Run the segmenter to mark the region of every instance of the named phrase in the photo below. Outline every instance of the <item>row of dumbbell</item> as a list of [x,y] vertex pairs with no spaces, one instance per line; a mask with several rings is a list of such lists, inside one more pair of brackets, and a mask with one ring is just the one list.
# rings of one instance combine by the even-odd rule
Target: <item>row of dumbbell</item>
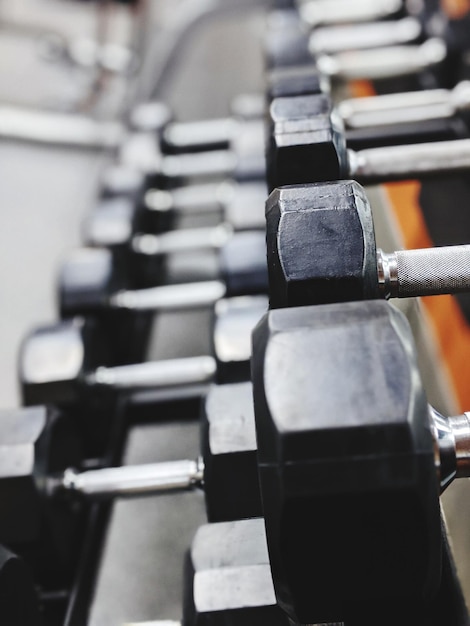
[[[416,365],[415,349],[407,321],[386,303],[363,302],[271,311],[257,328],[253,340],[252,372],[257,432],[259,472],[269,558],[269,564],[277,603],[294,623],[344,622],[349,623],[468,623],[456,598],[443,611],[441,591],[442,541],[438,494],[456,476],[467,475],[470,429],[467,415],[446,419],[427,406]],[[337,149],[338,135],[330,123],[322,124],[321,114],[302,117],[299,101],[282,105],[295,116],[272,125],[278,131],[267,157],[272,157],[273,186],[290,184],[272,193],[266,208],[269,276],[271,307],[293,307],[327,301],[338,280],[337,301],[372,299],[395,290],[395,296],[410,293],[421,280],[428,284],[429,293],[438,293],[439,272],[429,251],[416,252],[415,265],[399,253],[383,261],[374,244],[370,259],[372,291],[365,280],[372,220],[359,218],[355,225],[346,218],[351,202],[361,214],[367,199],[355,181],[301,184],[342,178],[348,165],[343,148]],[[372,151],[358,155],[371,181],[405,177],[409,170],[406,160],[409,148],[392,151]],[[455,279],[468,264],[468,248],[448,262]],[[351,264],[360,248],[361,268],[358,275]],[[432,159],[446,146],[426,146]],[[447,145],[451,156],[459,144]],[[419,466],[428,454],[428,469]],[[354,234],[358,230],[364,235],[359,243]],[[420,160],[420,148],[414,148],[414,155]],[[435,169],[444,170],[436,157]],[[440,263],[447,264],[445,251]],[[425,169],[434,167],[428,160]]]
[[[203,472],[203,461],[184,461],[142,467],[88,471],[79,475],[69,467],[83,467],[83,456],[79,448],[84,435],[93,435],[95,429],[100,431],[97,418],[105,423],[101,444],[102,452],[112,428],[112,421],[120,392],[131,387],[144,388],[189,386],[197,391],[197,384],[206,384],[216,376],[219,381],[248,378],[251,330],[267,307],[266,298],[222,300],[221,284],[213,282],[198,294],[199,288],[192,288],[194,306],[214,303],[214,358],[208,356],[112,369],[100,368],[94,375],[90,371],[91,355],[105,355],[108,349],[100,321],[74,319],[58,326],[38,329],[25,341],[21,367],[25,402],[36,405],[40,401],[54,402],[55,410],[36,407],[3,414],[1,438],[8,452],[2,482],[5,507],[1,523],[1,540],[22,555],[33,569],[35,582],[42,588],[41,599],[47,599],[71,584],[80,550],[77,532],[83,512],[83,498],[70,498],[71,491],[86,496],[85,500],[131,494],[174,490],[204,483],[209,493],[214,489],[214,495],[208,499],[208,507],[219,507],[222,512],[211,514],[217,519],[227,514],[219,498],[224,496],[223,483],[217,472],[221,453],[212,451],[214,433],[224,443],[226,438],[217,425],[207,432],[204,456],[206,468]],[[111,267],[111,256],[93,256],[93,265],[78,264],[75,281],[83,271],[96,280],[96,268],[102,278]],[[20,623],[34,619],[30,593],[26,603],[26,588],[23,603],[14,609],[22,611]],[[253,453],[254,424],[253,420],[245,444],[248,454]],[[87,387],[110,388],[112,393],[82,393]],[[256,501],[246,507],[259,507],[248,514],[260,514],[259,494]],[[266,267],[263,259],[263,282],[266,283]],[[88,481],[88,488],[77,488],[84,480]],[[73,267],[68,275],[74,283]],[[231,452],[237,455],[238,451],[233,443]],[[32,617],[26,619],[26,606]],[[22,590],[17,579],[18,596]],[[182,308],[190,308],[188,301]],[[212,474],[214,487],[210,486]]]
[[[33,357],[31,357],[27,359],[28,363],[31,363],[31,358],[32,358],[33,365],[35,361],[34,349],[33,352]],[[97,378],[96,377],[90,376],[91,377],[87,377],[87,381],[92,381]],[[113,375],[111,374],[112,375],[108,377],[108,380],[113,380]],[[106,383],[106,377],[105,375],[102,379],[104,382],[105,385]],[[124,375],[124,380],[122,384],[126,386],[125,376]],[[46,345],[45,341],[44,343],[43,341],[43,345]],[[122,369],[121,371],[123,373],[124,373]],[[37,352],[36,350],[36,354],[37,356]],[[121,377],[121,381],[123,380]],[[33,379],[33,383],[35,382]],[[38,361],[35,362],[38,363]]]
[[[296,309],[271,312],[255,332],[252,370],[258,438],[258,459],[269,554],[265,550],[263,524],[254,520],[201,529],[190,556],[197,577],[193,589],[195,606],[222,611],[233,598],[233,588],[241,592],[234,603],[242,619],[287,620],[275,606],[271,572],[278,602],[296,624],[340,620],[350,623],[438,623],[436,619],[468,621],[463,615],[455,617],[455,605],[442,614],[435,600],[441,575],[441,532],[437,494],[456,476],[468,476],[469,420],[467,415],[446,419],[426,405],[416,365],[410,330],[404,318],[386,304],[369,303]],[[341,246],[330,251],[327,236],[338,242],[339,230],[328,219],[342,209],[363,204],[364,194],[354,182],[282,189],[268,201],[268,260],[271,250],[271,287],[282,283],[280,307],[307,303],[337,275],[319,270],[301,275],[306,264],[324,265],[318,253],[337,254],[336,263],[349,253],[345,231]],[[397,255],[390,265],[398,293],[406,294],[407,270]],[[420,271],[431,283],[438,277],[428,252],[423,253]],[[378,296],[377,280],[372,280],[373,290],[366,294],[353,290],[339,300]],[[360,283],[362,287],[367,244],[361,248],[362,267]],[[298,211],[290,229],[281,223]],[[372,252],[373,277],[377,279],[376,255]],[[468,265],[468,250],[461,250],[461,262]],[[458,274],[458,257],[448,264]],[[404,270],[402,289],[397,274]],[[297,273],[289,262],[295,257]],[[210,540],[217,546],[211,553]],[[428,293],[437,293],[437,284]]]

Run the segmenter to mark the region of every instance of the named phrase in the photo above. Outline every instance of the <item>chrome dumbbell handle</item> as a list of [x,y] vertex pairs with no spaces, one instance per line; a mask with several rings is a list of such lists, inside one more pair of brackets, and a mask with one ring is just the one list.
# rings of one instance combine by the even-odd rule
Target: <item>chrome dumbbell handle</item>
[[399,251],[388,253],[378,250],[378,267],[379,287],[384,298],[396,297],[400,298],[435,295],[452,294],[470,291],[470,245],[453,246]]
[[214,227],[187,229],[181,229],[164,233],[159,235],[147,234],[136,235],[132,241],[132,249],[137,253],[151,256],[190,252],[194,250],[205,249],[217,249],[223,246],[230,238],[233,234],[233,229],[227,224],[222,224]]
[[436,451],[435,458],[441,492],[456,478],[470,477],[470,413],[465,413],[447,418],[443,416],[432,407],[429,407],[430,424],[436,445]]
[[182,284],[158,286],[157,287],[137,290],[122,290],[111,296],[109,303],[110,307],[137,311],[155,311],[159,312],[200,308],[211,306],[226,295],[226,285],[220,281],[201,281],[201,282]]
[[150,389],[162,389],[181,386],[203,384],[212,381],[215,375],[217,367],[215,359],[209,356],[201,356],[175,359],[112,367],[100,367],[86,376],[85,383],[90,386],[98,386],[111,388],[119,390]]
[[195,122],[182,122],[169,124],[163,133],[166,143],[183,151],[191,149],[203,148],[208,145],[229,144],[234,137],[237,131],[238,125],[236,120],[232,118],[219,118],[210,120],[202,120]]
[[422,31],[419,21],[413,18],[409,17],[400,20],[348,25],[338,25],[330,27],[321,27],[315,30],[310,38],[309,47],[313,55],[326,54],[333,54],[353,50],[362,50],[372,48],[378,48],[410,43],[417,40]]
[[348,0],[312,0],[301,4],[299,8],[300,14],[303,20],[311,27],[315,27],[321,24],[340,24],[378,20],[394,14],[402,8],[402,0],[356,0],[352,2]]
[[204,473],[204,465],[202,459],[194,460],[181,460],[168,462],[108,468],[78,472],[73,469],[66,470],[60,479],[54,478],[50,480],[50,492],[69,492],[79,494],[88,498],[106,498],[152,494],[180,490],[186,490],[202,486]]
[[360,79],[375,80],[416,74],[442,62],[447,54],[447,47],[441,39],[433,38],[420,45],[391,46],[369,50],[350,51],[333,55],[320,55],[317,62],[319,71],[334,79],[345,81]]
[[346,128],[355,129],[415,122],[425,120],[453,117],[456,113],[470,109],[470,81],[463,81],[451,90],[439,89],[410,92],[363,98],[347,99],[338,104],[338,112]]
[[390,180],[399,180],[423,177],[441,173],[461,172],[470,169],[470,139],[447,141],[401,146],[392,146],[363,150],[356,152],[348,150],[348,171],[347,176],[355,179],[365,184]]
[[228,180],[223,182],[189,185],[177,188],[170,191],[155,189],[150,189],[145,193],[144,200],[146,210],[163,213],[172,210],[181,214],[200,212],[210,212],[219,211],[232,201],[237,191],[237,186],[235,182]]

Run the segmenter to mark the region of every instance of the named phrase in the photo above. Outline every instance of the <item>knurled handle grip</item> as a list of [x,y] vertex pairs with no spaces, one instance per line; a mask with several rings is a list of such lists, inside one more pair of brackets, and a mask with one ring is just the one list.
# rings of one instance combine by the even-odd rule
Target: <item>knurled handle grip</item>
[[409,297],[460,293],[461,292],[470,291],[470,245],[453,246],[395,252],[396,262],[397,290],[396,297]]

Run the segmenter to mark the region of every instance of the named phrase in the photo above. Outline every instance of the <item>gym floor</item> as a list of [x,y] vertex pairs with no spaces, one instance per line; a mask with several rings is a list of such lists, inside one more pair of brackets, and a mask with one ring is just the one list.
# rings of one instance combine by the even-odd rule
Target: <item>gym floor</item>
[[[0,144],[0,301],[3,305],[0,320],[0,407],[11,407],[19,404],[16,364],[21,339],[31,327],[57,319],[55,291],[57,269],[61,258],[80,242],[80,222],[94,204],[100,173],[110,156],[92,151],[45,147],[3,140]],[[204,521],[202,494],[185,495],[118,502],[114,506],[89,621],[90,626],[114,626],[128,622],[181,617],[181,559],[196,526]],[[212,20],[197,31],[189,43],[183,61],[161,92],[161,98],[172,106],[178,119],[195,119],[227,114],[230,98],[242,92],[258,92],[263,81],[259,40],[263,24],[262,12],[255,9]],[[74,75],[64,66],[45,62],[39,58],[36,38],[9,27],[9,23],[34,24],[37,30],[57,30],[70,37],[93,35],[93,9],[89,4],[51,0],[3,0],[0,6],[0,102],[25,104],[38,107],[61,106],[76,88]],[[124,461],[128,463],[171,459],[198,454],[198,431],[194,421],[182,420],[177,422],[135,427],[129,435]],[[208,316],[161,317],[156,327],[148,358],[206,353],[209,347]],[[460,521],[455,536],[455,544],[467,588],[466,562],[470,553],[465,524]],[[166,8],[164,0],[152,0],[152,27],[157,27]],[[460,491],[450,495],[449,509],[457,511],[456,517],[465,518],[470,512],[462,509]]]

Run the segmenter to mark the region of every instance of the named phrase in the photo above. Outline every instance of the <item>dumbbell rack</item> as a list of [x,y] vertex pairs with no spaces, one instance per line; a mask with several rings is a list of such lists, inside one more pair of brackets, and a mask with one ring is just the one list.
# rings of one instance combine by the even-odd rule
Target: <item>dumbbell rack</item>
[[[111,528],[110,524],[114,524],[112,508],[116,505],[94,505],[90,513],[90,523],[76,586],[70,604],[66,623],[70,626],[84,623],[93,593],[92,584],[98,561],[97,557],[101,552],[106,529]],[[124,416],[116,421],[116,428],[109,446],[109,452],[104,461],[110,464],[122,461],[126,435],[123,422],[132,423],[127,416],[138,408],[138,421],[142,421],[147,413],[148,422],[153,421],[154,402],[162,400],[151,393],[140,393],[128,400],[121,402],[117,410],[117,416]],[[445,385],[439,386],[444,377],[431,366],[433,348],[427,332],[422,330],[421,358],[428,363],[427,372],[423,375],[429,382],[428,388],[436,390],[437,399],[432,401],[444,407],[447,399]],[[379,217],[380,209],[376,214],[376,224],[384,221],[384,230],[382,236],[379,235],[379,243],[387,249],[395,249],[398,244],[389,242],[383,243],[393,230],[390,226],[390,218],[386,201],[376,202],[377,206],[381,205],[384,213]],[[197,397],[182,397],[178,402],[177,415],[189,415],[195,420],[197,416]],[[445,611],[449,611],[458,595],[458,585],[454,578],[454,571],[447,571],[448,594],[447,599],[449,603],[445,605]],[[168,402],[168,412],[160,402],[158,408],[162,421],[173,417],[172,413],[175,412],[174,403]],[[409,316],[414,321],[413,325],[418,328],[420,314],[414,305],[407,305]],[[160,556],[153,553],[152,558],[158,561]]]

